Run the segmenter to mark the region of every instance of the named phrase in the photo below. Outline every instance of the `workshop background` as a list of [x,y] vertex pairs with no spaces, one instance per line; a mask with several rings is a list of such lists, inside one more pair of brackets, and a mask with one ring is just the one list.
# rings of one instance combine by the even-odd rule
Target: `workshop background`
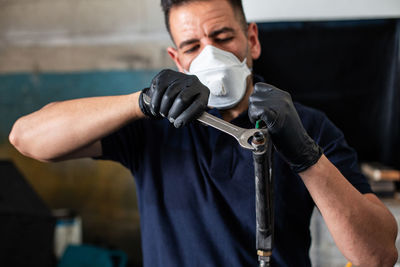
[[[128,266],[141,266],[139,216],[134,181],[128,171],[118,164],[88,159],[66,161],[61,163],[41,163],[23,156],[8,143],[8,135],[15,120],[21,116],[32,112],[50,102],[82,97],[130,93],[146,87],[157,72],[164,68],[176,68],[164,49],[172,44],[164,27],[164,22],[158,0],[0,0],[0,160],[12,162],[50,210],[65,209],[76,212],[75,221],[81,223],[81,242],[108,249],[124,251],[128,257]],[[342,0],[334,1],[308,0],[304,1],[286,0],[243,0],[249,20],[262,22],[400,18],[400,2],[396,0]],[[347,262],[336,248],[317,212],[313,220],[312,228],[315,241],[311,253],[314,266],[344,266]],[[400,207],[395,200],[390,199],[385,202],[395,214],[396,218],[400,218]],[[9,188],[2,182],[4,173],[0,172],[0,195]],[[3,208],[0,200],[0,214]]]

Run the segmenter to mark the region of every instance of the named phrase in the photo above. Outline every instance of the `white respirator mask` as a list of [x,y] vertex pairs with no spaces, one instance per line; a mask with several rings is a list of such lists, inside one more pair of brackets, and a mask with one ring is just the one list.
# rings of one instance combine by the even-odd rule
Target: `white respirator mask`
[[190,63],[189,71],[184,72],[188,74],[196,75],[202,83],[210,89],[210,94],[208,102],[208,106],[220,109],[227,109],[232,107],[239,103],[244,96],[246,91],[247,85],[246,81],[251,72],[246,63],[246,58],[242,62],[233,54],[210,45],[207,45],[195,59]]

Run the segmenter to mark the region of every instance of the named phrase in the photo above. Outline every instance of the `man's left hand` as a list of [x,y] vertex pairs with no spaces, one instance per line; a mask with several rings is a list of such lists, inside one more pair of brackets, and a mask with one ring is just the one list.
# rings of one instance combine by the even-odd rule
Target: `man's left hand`
[[254,92],[249,99],[249,108],[248,112],[250,120],[254,123],[261,119],[266,125],[272,140],[276,148],[283,156],[295,172],[300,172],[305,170],[316,163],[322,154],[322,150],[307,133],[304,128],[292,101],[290,94],[275,87],[264,83],[257,83],[254,88]]

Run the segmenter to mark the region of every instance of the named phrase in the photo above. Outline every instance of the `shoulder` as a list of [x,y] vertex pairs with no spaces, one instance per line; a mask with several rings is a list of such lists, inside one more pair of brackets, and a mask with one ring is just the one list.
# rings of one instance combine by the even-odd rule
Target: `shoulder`
[[302,104],[297,102],[294,102],[294,105],[301,119],[306,121],[309,120],[318,119],[322,119],[327,118],[325,113],[319,110]]
[[344,142],[344,135],[342,131],[329,119],[325,113],[317,109],[310,107],[304,105],[299,103],[294,103],[296,109],[302,122],[305,129],[310,136],[318,143],[322,146],[325,146],[333,142]]
[[[301,104],[297,102],[294,102],[294,105],[303,124],[304,128],[308,131],[317,131],[323,127],[331,126],[335,127],[333,125],[329,120],[325,113],[317,109]],[[326,122],[330,122],[330,123],[327,124]]]

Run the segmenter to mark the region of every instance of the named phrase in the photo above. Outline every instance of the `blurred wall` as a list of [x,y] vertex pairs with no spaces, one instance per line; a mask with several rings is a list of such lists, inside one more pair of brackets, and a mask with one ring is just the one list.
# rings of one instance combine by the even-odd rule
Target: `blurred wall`
[[32,112],[50,102],[74,98],[101,95],[124,94],[139,90],[148,85],[154,75],[161,69],[167,67],[174,67],[165,50],[170,43],[169,37],[164,29],[164,23],[159,0],[38,0],[34,1],[18,0],[0,0],[0,159],[10,160],[14,162],[50,208],[68,208],[76,210],[83,219],[83,242],[121,249],[127,252],[133,266],[140,266],[141,261],[139,216],[137,206],[134,181],[129,171],[115,163],[86,159],[47,164],[34,161],[19,154],[8,142],[8,135],[15,120],[21,116]]

